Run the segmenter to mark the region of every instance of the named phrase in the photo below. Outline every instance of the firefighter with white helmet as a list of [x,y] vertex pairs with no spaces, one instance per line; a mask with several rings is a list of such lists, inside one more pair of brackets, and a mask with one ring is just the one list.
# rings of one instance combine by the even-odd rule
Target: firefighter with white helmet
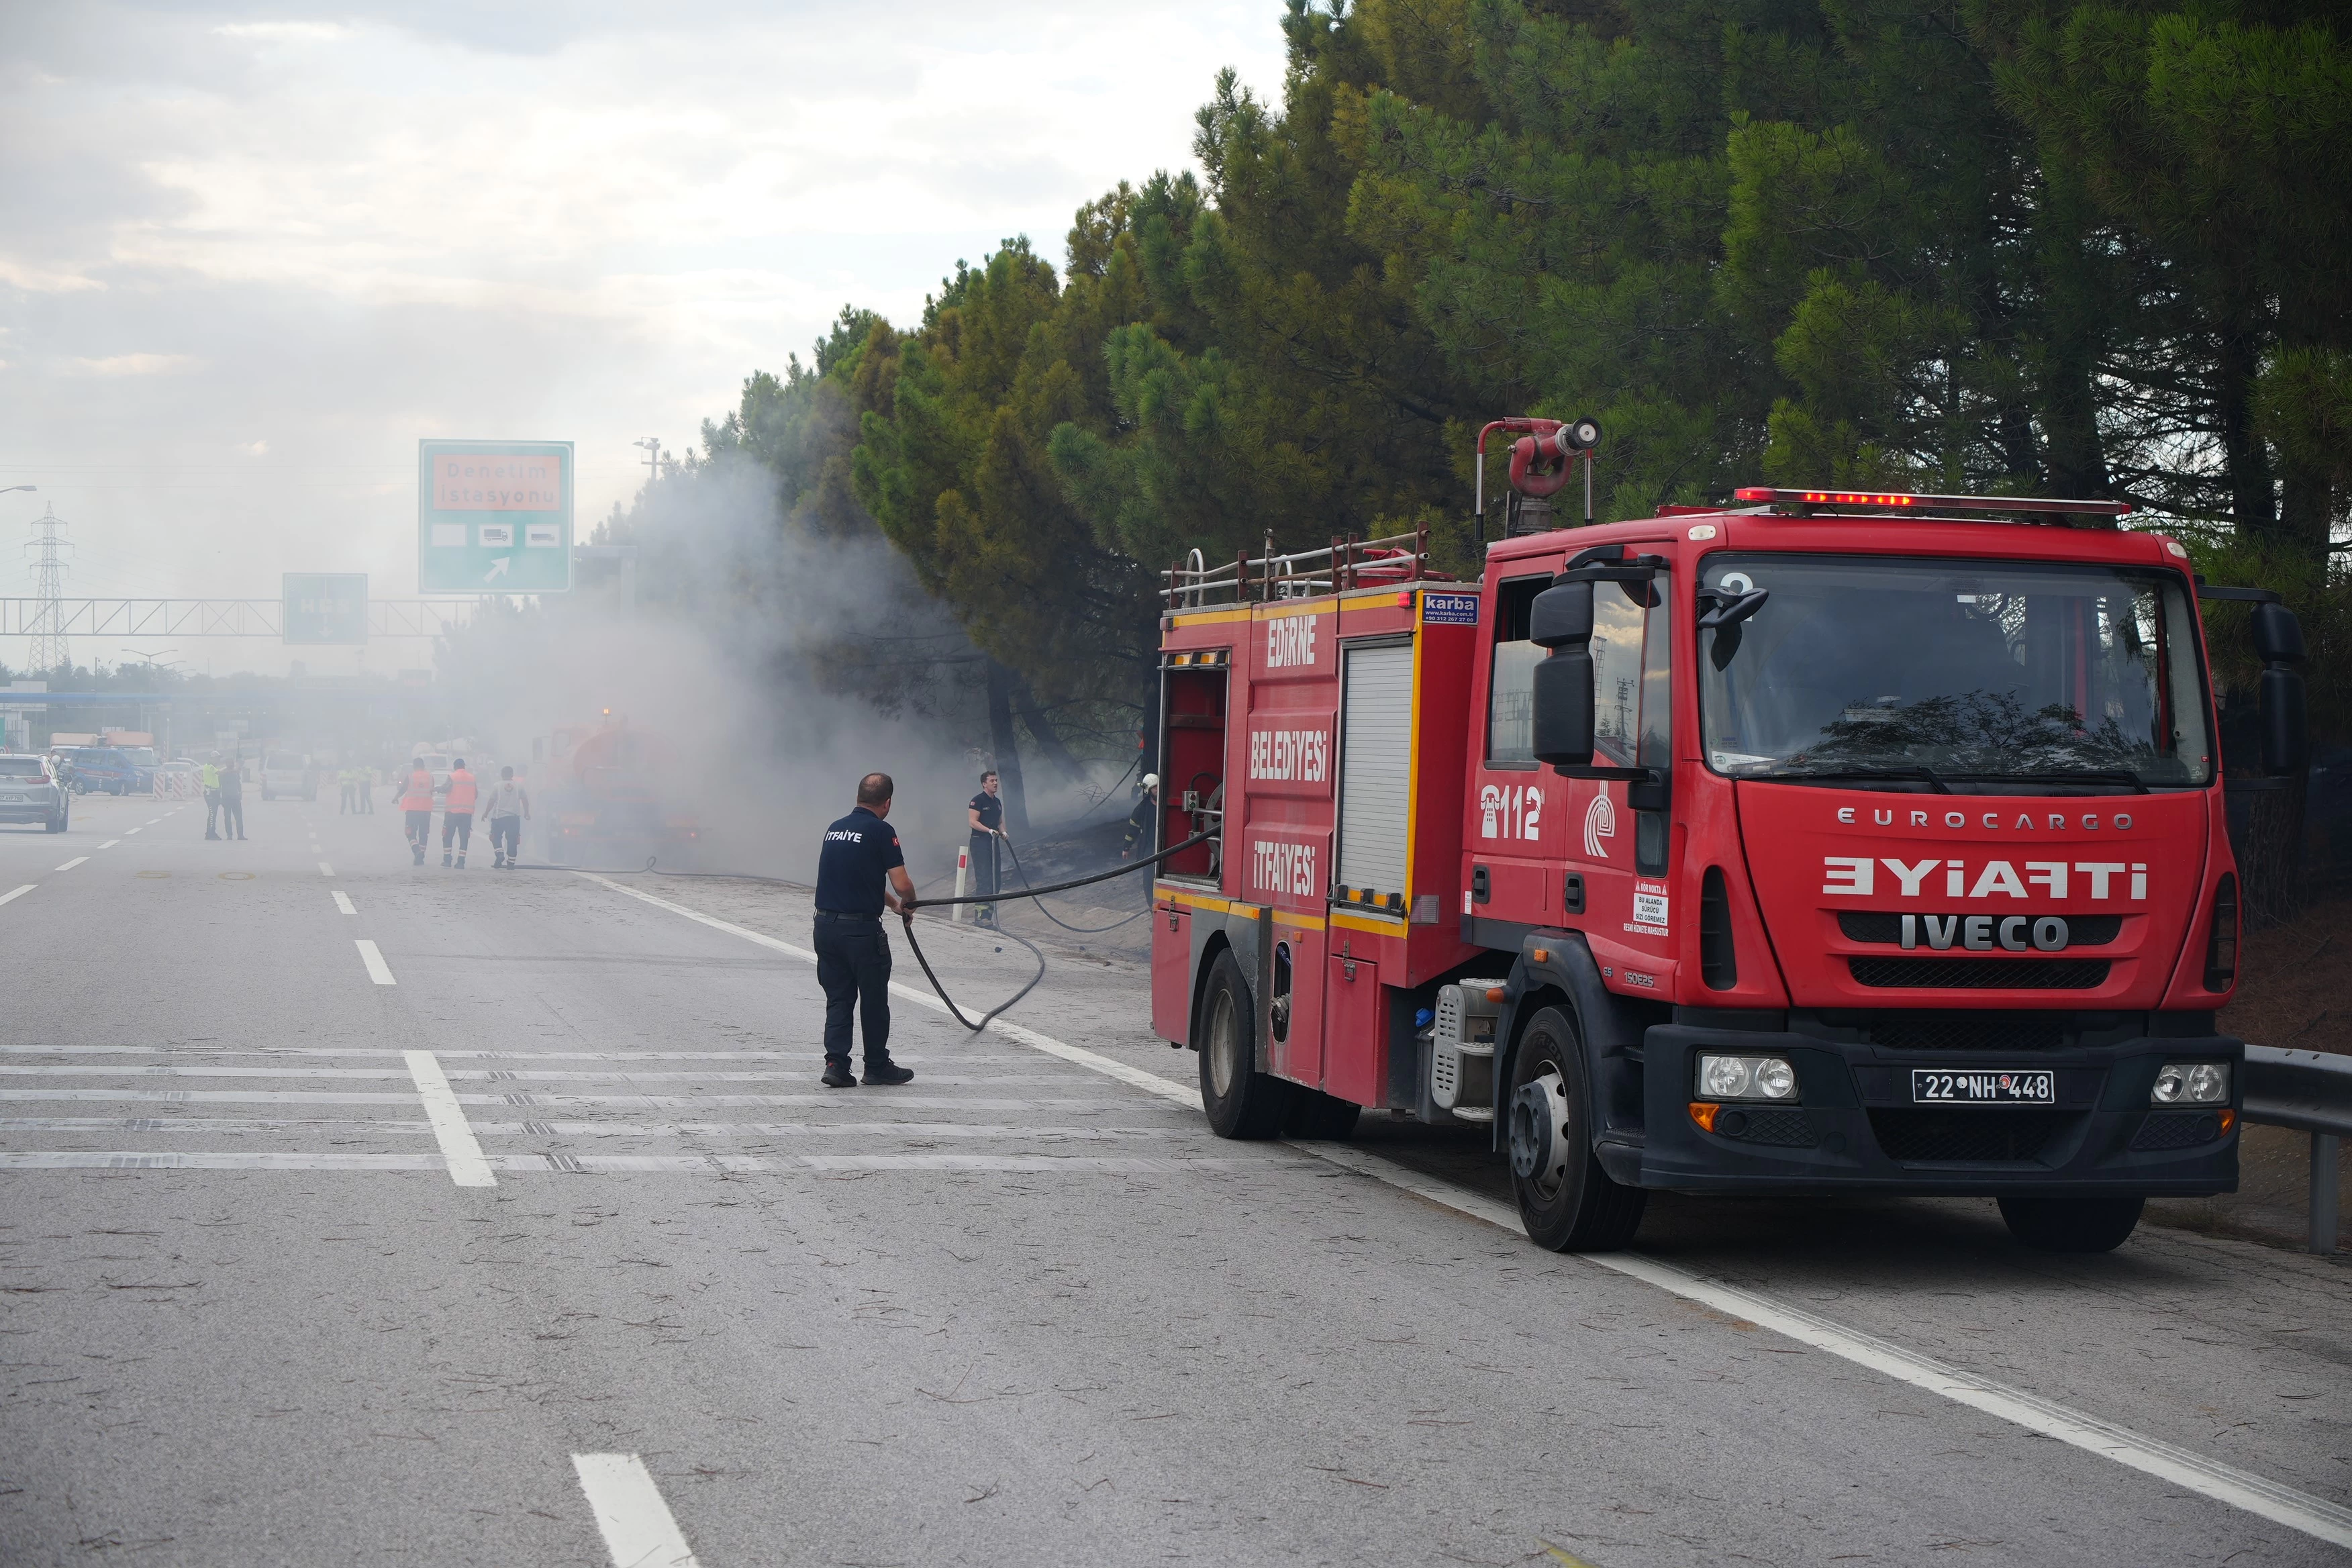
[[1153,823],[1159,799],[1159,774],[1148,773],[1142,776],[1140,795],[1128,820],[1122,843],[1121,859],[1131,858],[1139,846],[1150,847],[1153,834]]

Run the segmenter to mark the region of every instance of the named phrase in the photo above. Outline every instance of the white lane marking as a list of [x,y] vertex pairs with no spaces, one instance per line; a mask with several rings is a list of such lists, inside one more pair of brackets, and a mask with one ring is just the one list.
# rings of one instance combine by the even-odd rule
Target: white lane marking
[[159,816],[158,818],[151,819],[144,826],[151,826],[155,825],[163,819]]
[[334,874],[333,867],[329,863],[322,861],[318,864],[321,877],[332,878]]
[[110,849],[119,844],[120,839],[114,839],[106,841],[98,845],[97,848],[101,850]]
[[355,945],[372,980],[378,985],[394,985],[398,984],[373,940],[357,939]]
[[54,869],[59,872],[67,871],[76,868],[87,861],[89,857],[82,856],[72,858]]
[[348,895],[341,889],[332,890],[331,895],[341,913],[348,916],[356,914],[356,910]]
[[[2306,1534],[2352,1548],[2352,1510],[2213,1459],[2136,1433],[2053,1401],[1966,1373],[1785,1304],[1631,1254],[1589,1254],[1584,1260],[1766,1327],[1798,1342]],[[1479,1220],[1524,1235],[1517,1210],[1481,1194],[1381,1162],[1341,1145],[1297,1143],[1290,1146]],[[1197,1104],[1197,1090],[998,1019],[990,1028],[1168,1099]],[[593,874],[580,873],[607,887],[794,956],[814,958],[802,950]],[[944,1003],[893,982],[892,991],[944,1013]]]
[[[992,1022],[982,1033],[993,1033],[1102,1074],[1166,1100],[1190,1106],[1198,1105],[1198,1091],[1144,1070],[1059,1040],[1001,1018]],[[578,872],[587,879],[706,925],[814,964],[814,952],[592,873]],[[893,994],[945,1016],[949,1008],[934,994],[895,981],[889,986]]]
[[698,1568],[697,1560],[643,1460],[636,1454],[574,1454],[572,1458],[578,1479],[616,1568]]
[[144,830],[143,827],[135,827],[125,831],[124,837],[133,836]]
[[5,904],[35,889],[37,884],[26,884],[18,887],[5,894],[0,894],[0,904]]
[[435,1056],[430,1051],[412,1050],[403,1053],[420,1098],[438,1140],[453,1183],[460,1186],[491,1186],[497,1181]]

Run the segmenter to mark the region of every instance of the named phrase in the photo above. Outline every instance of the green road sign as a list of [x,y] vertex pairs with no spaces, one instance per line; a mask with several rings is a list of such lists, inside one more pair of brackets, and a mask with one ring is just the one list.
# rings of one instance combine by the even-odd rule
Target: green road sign
[[283,574],[281,626],[285,644],[357,645],[368,642],[368,576],[364,574]]
[[418,588],[423,593],[557,593],[571,589],[573,521],[573,443],[425,439],[420,441]]

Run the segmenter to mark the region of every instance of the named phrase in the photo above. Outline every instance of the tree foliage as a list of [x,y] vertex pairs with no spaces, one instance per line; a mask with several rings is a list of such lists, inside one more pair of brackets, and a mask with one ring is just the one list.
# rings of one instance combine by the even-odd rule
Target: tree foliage
[[1199,169],[1123,184],[1078,210],[1058,267],[1021,238],[952,273],[912,326],[846,310],[809,366],[748,381],[740,409],[706,432],[706,466],[740,455],[765,469],[793,527],[824,540],[877,531],[977,645],[1063,716],[1136,700],[1150,665],[1156,573],[1194,549],[1209,562],[1427,525],[1454,560],[1467,561],[1471,437],[1499,414],[1595,415],[1603,424],[1601,510],[1620,517],[1764,480],[2124,498],[2226,558],[2339,595],[2352,489],[2352,189],[2338,163],[2352,130],[2352,44],[2335,8],[2290,0],[1286,0],[1288,68],[1276,102],[1220,77],[1196,122]]

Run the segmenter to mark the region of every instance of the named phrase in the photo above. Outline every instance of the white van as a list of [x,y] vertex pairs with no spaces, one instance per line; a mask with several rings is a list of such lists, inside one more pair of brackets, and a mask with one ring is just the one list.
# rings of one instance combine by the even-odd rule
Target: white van
[[262,797],[266,802],[282,795],[298,795],[306,800],[315,801],[318,794],[318,773],[308,754],[268,751],[264,755],[259,777]]

